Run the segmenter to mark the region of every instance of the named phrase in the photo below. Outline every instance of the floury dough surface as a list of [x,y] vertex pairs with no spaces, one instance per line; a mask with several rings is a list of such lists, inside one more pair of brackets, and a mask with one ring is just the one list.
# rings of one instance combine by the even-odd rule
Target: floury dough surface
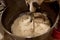
[[[42,35],[43,34],[47,32],[50,28],[50,23],[47,17],[47,15],[39,13],[34,13],[34,18],[30,16],[32,15],[24,15],[20,17],[17,18],[12,25],[11,28],[12,33],[17,36],[21,37],[25,37],[29,38]],[[31,18],[33,18],[32,20],[31,22]],[[39,16],[39,17],[38,18],[38,16]],[[35,19],[35,17],[36,17],[36,18]]]

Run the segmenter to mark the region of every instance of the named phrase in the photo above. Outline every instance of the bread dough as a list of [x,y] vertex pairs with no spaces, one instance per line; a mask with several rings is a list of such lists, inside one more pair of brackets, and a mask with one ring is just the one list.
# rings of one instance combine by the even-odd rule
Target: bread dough
[[[47,32],[50,28],[50,23],[47,17],[40,13],[34,13],[34,18],[30,16],[32,15],[28,15],[24,14],[24,15],[17,18],[12,25],[11,28],[12,33],[17,36],[21,37],[25,37],[29,38],[42,35]],[[32,20],[31,22],[31,18],[33,18]],[[44,16],[45,19],[43,19]],[[43,17],[40,17],[41,16]]]

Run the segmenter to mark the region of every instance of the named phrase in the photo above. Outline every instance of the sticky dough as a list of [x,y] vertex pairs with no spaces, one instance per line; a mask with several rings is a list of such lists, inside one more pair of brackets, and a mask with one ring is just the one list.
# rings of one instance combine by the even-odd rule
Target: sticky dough
[[[33,22],[30,22],[31,18],[31,16],[29,15],[24,15],[22,16],[17,18],[12,25],[11,28],[12,33],[17,36],[21,37],[25,37],[29,38],[42,35],[47,32],[50,28],[50,23],[47,17],[46,16],[45,20],[42,18],[35,18],[31,21]],[[40,15],[45,16],[42,14],[39,15],[38,13],[33,15],[37,16],[39,16],[37,15],[42,16]]]

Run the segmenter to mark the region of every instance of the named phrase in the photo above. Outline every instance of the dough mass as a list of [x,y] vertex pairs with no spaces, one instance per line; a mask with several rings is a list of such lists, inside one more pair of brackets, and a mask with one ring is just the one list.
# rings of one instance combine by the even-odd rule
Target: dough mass
[[25,37],[29,38],[42,35],[47,32],[50,28],[50,23],[47,17],[47,15],[39,13],[34,13],[34,17],[33,17],[30,15],[24,14],[24,15],[17,18],[12,25],[11,28],[12,33],[17,36],[21,37]]

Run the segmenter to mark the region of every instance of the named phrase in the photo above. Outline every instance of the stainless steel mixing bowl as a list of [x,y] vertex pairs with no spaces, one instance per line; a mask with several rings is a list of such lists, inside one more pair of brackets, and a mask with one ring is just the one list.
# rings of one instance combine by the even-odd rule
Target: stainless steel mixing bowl
[[55,12],[54,9],[50,8],[48,4],[47,3],[43,3],[41,6],[41,8],[45,13],[46,11],[47,15],[51,22],[52,23],[51,28],[48,32],[43,35],[39,36],[40,37],[29,38],[25,38],[19,37],[11,33],[11,25],[12,25],[14,21],[18,16],[19,15],[23,12],[25,12],[29,11],[27,6],[26,5],[25,1],[23,0],[5,0],[6,7],[7,7],[3,14],[2,13],[1,20],[1,24],[3,28],[3,30],[7,33],[12,37],[13,37],[14,40],[42,40],[47,37],[48,37],[49,34],[53,28],[57,25],[59,18],[58,12]]

